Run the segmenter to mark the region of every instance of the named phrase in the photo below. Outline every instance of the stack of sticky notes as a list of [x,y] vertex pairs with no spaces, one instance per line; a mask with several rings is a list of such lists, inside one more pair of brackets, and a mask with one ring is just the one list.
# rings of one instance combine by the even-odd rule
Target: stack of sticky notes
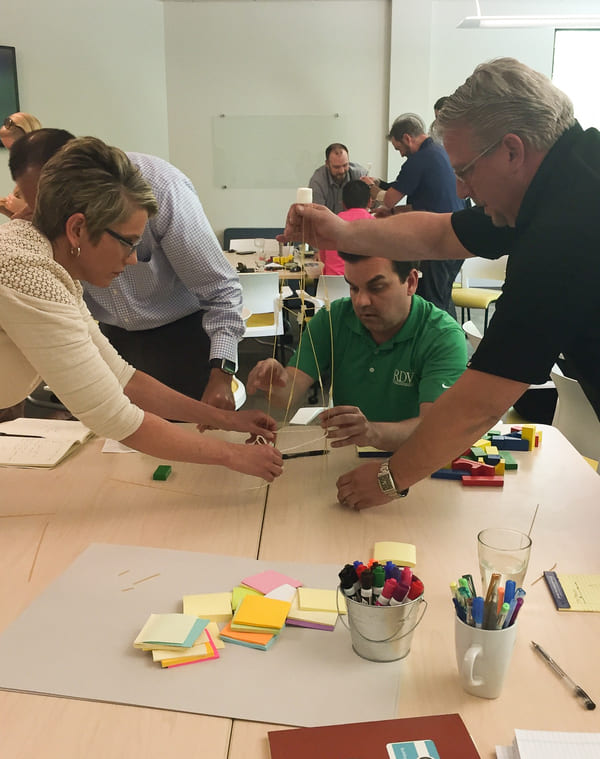
[[247,577],[242,580],[242,585],[256,590],[263,594],[269,593],[282,585],[290,585],[297,588],[303,584],[299,581],[274,570],[266,570],[264,571]]
[[163,667],[176,666],[202,660],[218,658],[217,646],[214,641],[214,636],[219,632],[213,628],[213,635],[206,629],[209,624],[209,619],[201,619],[193,615],[177,613],[169,614],[151,614],[134,641],[134,647],[146,651],[152,651],[154,661],[159,661]]
[[291,606],[289,602],[262,596],[255,596],[249,595],[244,597],[237,609],[230,624],[233,631],[242,632],[258,632],[278,634],[285,624],[286,618]]
[[183,596],[183,613],[207,619],[214,622],[227,622],[231,620],[232,616],[232,592],[224,592],[189,595]]
[[305,588],[300,581],[274,570],[265,570],[244,578],[230,591],[184,595],[182,601],[183,613],[151,614],[133,643],[136,648],[152,652],[153,660],[163,667],[173,667],[220,658],[218,650],[230,643],[264,651],[268,651],[286,625],[329,631],[335,630],[338,614],[347,614],[346,602],[339,590]]
[[258,632],[236,631],[231,629],[231,625],[229,622],[220,632],[221,639],[227,642],[252,648],[265,651],[274,643],[277,637],[275,634]]
[[306,627],[320,630],[333,631],[336,624],[338,615],[347,613],[345,599],[340,595],[338,590],[315,589],[300,587],[293,601],[286,621],[286,625],[293,626]]

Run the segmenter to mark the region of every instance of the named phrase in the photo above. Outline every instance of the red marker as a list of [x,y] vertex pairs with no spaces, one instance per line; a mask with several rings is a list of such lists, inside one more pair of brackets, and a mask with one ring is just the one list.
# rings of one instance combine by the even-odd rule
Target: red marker
[[407,600],[413,600],[417,598],[423,594],[424,590],[424,585],[422,581],[416,577],[413,577],[410,589],[408,593]]
[[389,578],[385,583],[382,591],[375,605],[385,606],[389,605],[390,601],[397,586],[397,581],[393,578]]

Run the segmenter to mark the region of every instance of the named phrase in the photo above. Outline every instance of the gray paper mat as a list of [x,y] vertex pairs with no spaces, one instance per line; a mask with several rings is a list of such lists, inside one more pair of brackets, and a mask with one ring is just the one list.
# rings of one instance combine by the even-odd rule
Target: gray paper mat
[[[288,725],[309,726],[393,718],[397,716],[397,699],[404,662],[375,663],[361,659],[352,651],[349,632],[339,621],[334,632],[286,627],[268,652],[228,644],[217,660],[168,669],[152,662],[151,654],[135,650],[131,645],[150,613],[180,612],[182,595],[230,590],[246,576],[269,568],[295,577],[309,587],[336,587],[339,566],[257,561],[251,559],[144,547],[92,544],[0,636],[0,688]],[[134,581],[161,573],[125,592]]]

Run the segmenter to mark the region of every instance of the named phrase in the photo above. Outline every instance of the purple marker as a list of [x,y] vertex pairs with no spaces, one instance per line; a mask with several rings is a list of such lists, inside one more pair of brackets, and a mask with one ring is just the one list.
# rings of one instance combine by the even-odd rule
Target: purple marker
[[519,597],[516,601],[515,607],[514,611],[512,615],[508,626],[512,626],[515,622],[518,614],[520,610],[523,605],[524,601],[523,597]]

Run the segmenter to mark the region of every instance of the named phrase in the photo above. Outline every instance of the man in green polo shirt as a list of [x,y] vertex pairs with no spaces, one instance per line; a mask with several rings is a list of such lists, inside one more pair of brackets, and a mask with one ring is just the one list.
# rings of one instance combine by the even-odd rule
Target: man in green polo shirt
[[373,446],[383,450],[394,450],[410,435],[436,399],[459,378],[465,369],[467,359],[465,338],[459,324],[446,313],[415,294],[418,278],[417,263],[365,257],[339,252],[345,263],[345,277],[350,286],[351,297],[334,301],[329,312],[324,307],[311,320],[302,337],[301,345],[285,368],[272,358],[261,361],[250,372],[247,383],[248,394],[271,389],[271,400],[275,405],[287,406],[292,392],[291,407],[297,406],[310,386],[324,373],[333,371],[332,388],[334,407],[322,413],[320,420],[335,447],[352,444]]

